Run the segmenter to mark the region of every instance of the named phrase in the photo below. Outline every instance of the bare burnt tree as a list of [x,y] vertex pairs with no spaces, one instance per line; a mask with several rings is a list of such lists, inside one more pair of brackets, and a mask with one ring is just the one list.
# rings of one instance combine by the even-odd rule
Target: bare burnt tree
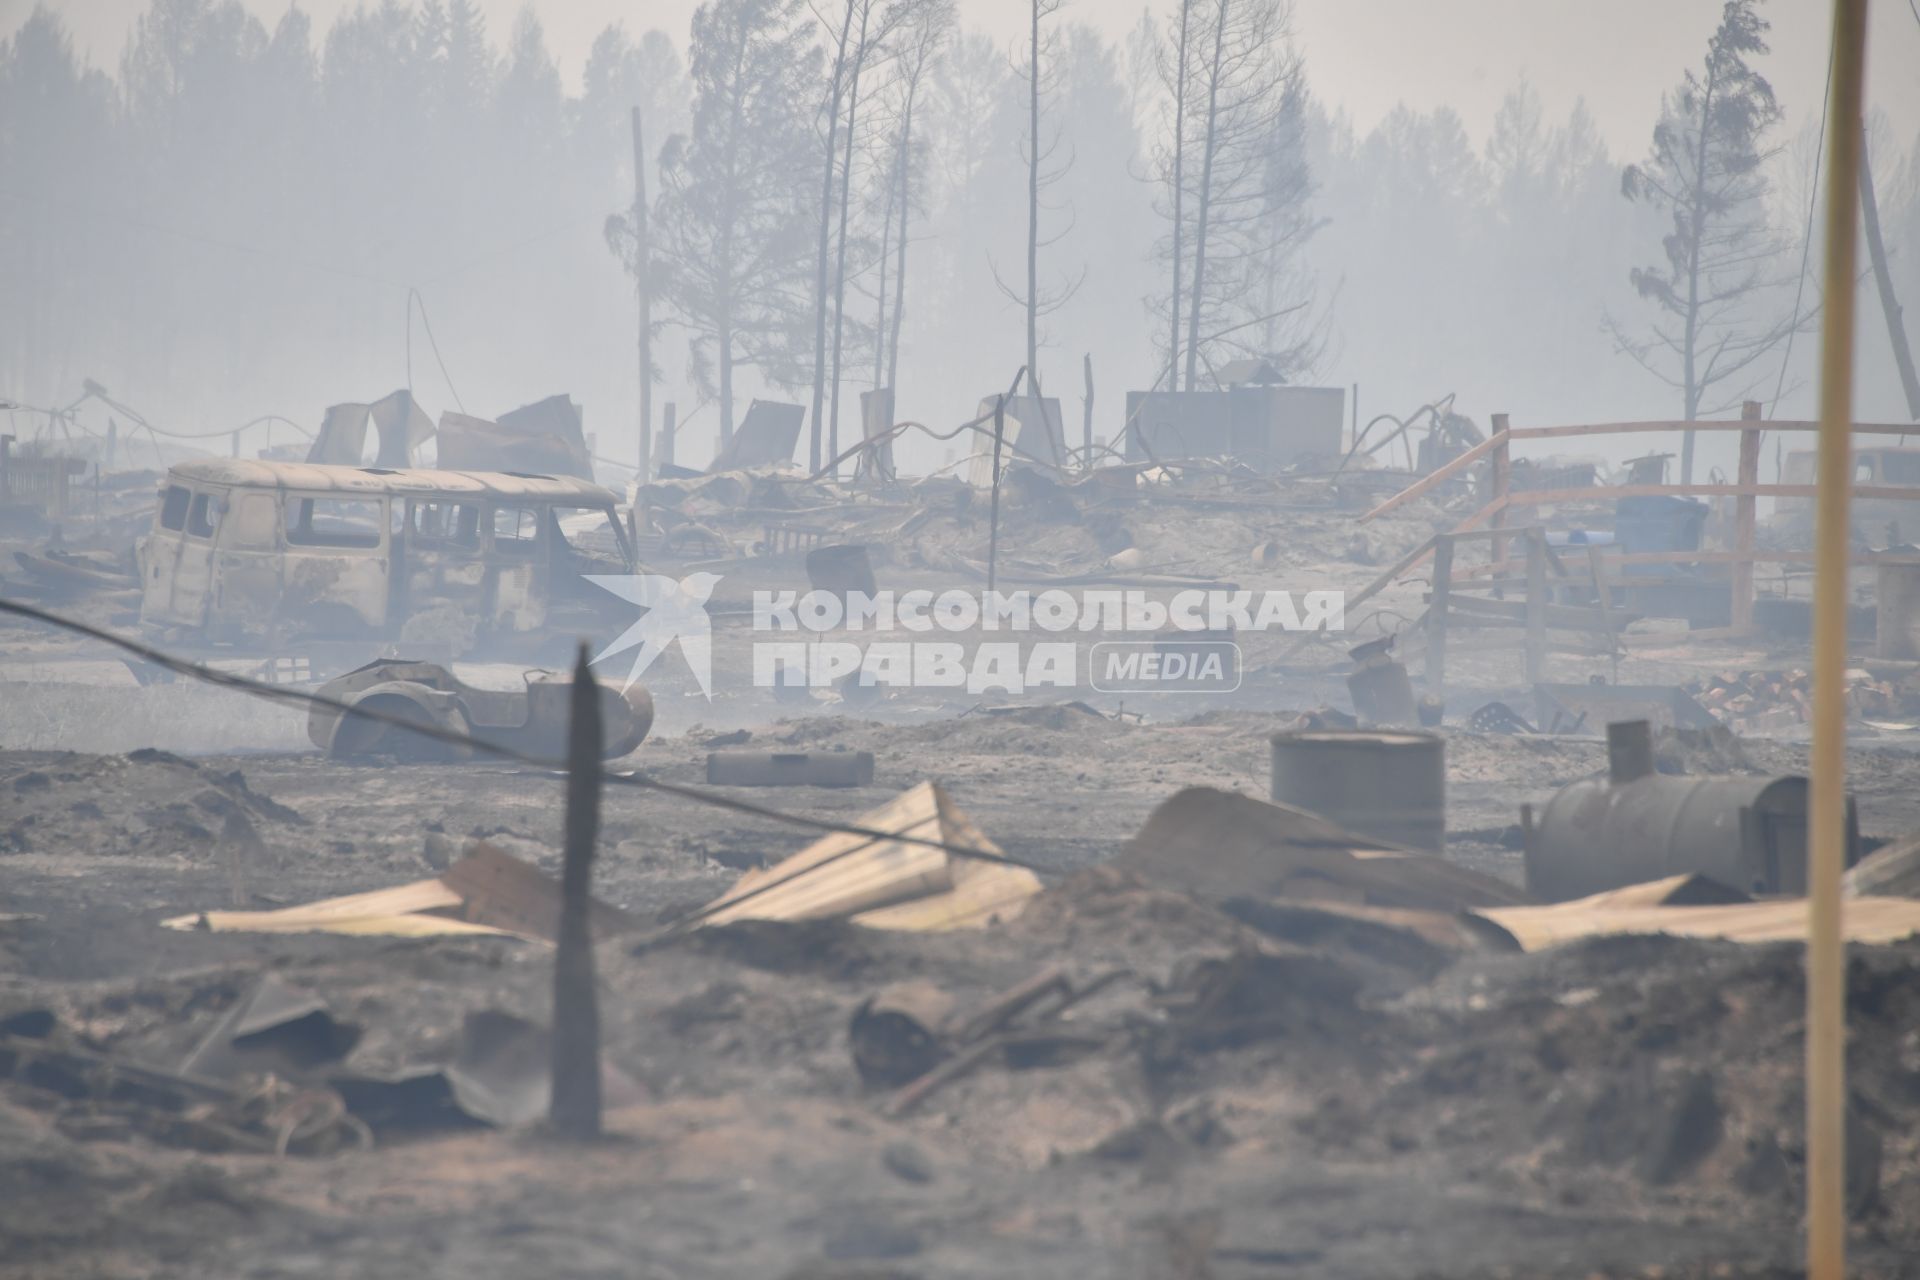
[[[887,136],[888,181],[884,203],[880,279],[877,291],[873,387],[896,387],[901,326],[905,308],[907,266],[911,216],[920,198],[919,162],[925,147],[914,132],[914,114],[928,76],[953,30],[955,18],[954,0],[921,0],[914,7],[904,31],[890,93],[892,127]],[[888,324],[888,249],[892,249],[892,313]]]
[[1169,169],[1168,186],[1172,240],[1168,256],[1172,282],[1167,297],[1169,331],[1166,379],[1169,391],[1177,388],[1179,354],[1181,349],[1182,271],[1184,263],[1183,235],[1185,223],[1185,152],[1187,121],[1187,94],[1190,83],[1188,71],[1194,0],[1179,0],[1170,65],[1163,54],[1158,68],[1164,84],[1169,88],[1174,106],[1169,140],[1162,155]]
[[805,106],[819,63],[807,29],[799,22],[801,0],[716,0],[697,11],[688,59],[695,98],[691,131],[670,139],[662,153],[657,250],[662,292],[677,322],[688,331],[694,379],[718,401],[723,448],[734,429],[734,378],[740,367],[753,366],[763,378],[781,385],[798,384],[805,339],[807,252],[805,226],[814,211],[807,197],[811,142]]
[[860,87],[863,71],[886,57],[892,36],[912,11],[916,0],[887,0],[883,7],[879,0],[858,0],[859,15],[857,35],[847,60],[849,64],[846,123],[838,202],[838,224],[833,273],[833,331],[828,420],[828,456],[839,456],[839,412],[843,349],[846,329],[845,295],[849,272],[849,230],[853,201],[853,177],[859,127]]
[[809,471],[818,471],[822,461],[827,348],[827,306],[835,175],[837,171],[838,131],[848,66],[847,57],[859,0],[846,0],[834,42],[835,49],[824,108],[825,130],[822,163],[821,195],[817,208],[818,217],[814,296],[814,351],[809,430]]
[[[1672,218],[1660,264],[1632,268],[1630,282],[1657,313],[1643,331],[1635,332],[1609,314],[1606,322],[1618,348],[1655,376],[1681,392],[1683,418],[1689,422],[1749,399],[1764,373],[1756,366],[1801,323],[1780,288],[1793,280],[1782,268],[1789,247],[1769,220],[1767,162],[1774,152],[1766,139],[1782,116],[1769,83],[1748,62],[1766,51],[1767,22],[1756,13],[1757,0],[1728,0],[1700,70],[1689,70],[1678,87],[1666,95],[1647,161],[1625,169],[1621,188],[1626,198],[1659,208]],[[1682,449],[1682,483],[1692,482],[1695,432],[1687,431]]]
[[1060,160],[1061,140],[1057,129],[1043,137],[1041,102],[1055,87],[1055,34],[1042,25],[1059,12],[1065,0],[1030,0],[1028,34],[1023,65],[1017,63],[1015,68],[1027,87],[1027,128],[1022,150],[1027,182],[1027,223],[1025,289],[1009,286],[994,269],[994,277],[1001,290],[1025,312],[1027,392],[1037,398],[1042,395],[1039,362],[1039,319],[1067,303],[1079,286],[1079,277],[1042,289],[1039,268],[1040,251],[1059,242],[1071,231],[1072,225],[1044,239],[1041,232],[1042,192],[1062,179],[1072,164],[1071,154]]
[[1174,110],[1170,135],[1159,149],[1169,229],[1162,248],[1172,282],[1164,303],[1169,321],[1169,384],[1197,389],[1203,364],[1212,369],[1211,347],[1223,345],[1239,354],[1256,350],[1289,372],[1309,366],[1318,345],[1304,321],[1311,299],[1311,280],[1297,267],[1297,252],[1316,227],[1307,210],[1312,188],[1303,139],[1306,100],[1299,60],[1290,47],[1289,11],[1282,0],[1189,0],[1175,16],[1173,53],[1161,62]]

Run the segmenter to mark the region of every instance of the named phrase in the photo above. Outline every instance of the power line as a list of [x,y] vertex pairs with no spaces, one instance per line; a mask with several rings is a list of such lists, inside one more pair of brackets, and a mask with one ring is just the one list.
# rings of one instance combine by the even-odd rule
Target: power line
[[417,288],[409,286],[408,291],[407,360],[407,379],[410,396],[412,385],[411,358],[411,322],[414,306],[418,306],[420,317],[434,355],[443,377],[461,412],[465,414],[464,404],[451,380],[431,329],[424,301]]
[[[1776,389],[1768,410],[1768,417],[1773,418],[1782,394],[1794,340],[1800,321],[1800,305],[1808,268],[1811,238],[1816,213],[1834,61],[1834,49],[1830,43],[1825,86],[1821,97],[1822,107],[1803,243],[1802,256],[1791,315],[1791,324],[1787,334]],[[1920,10],[1916,10],[1916,18],[1920,20]],[[1910,7],[1915,0],[1909,0]]]
[[[17,601],[0,598],[0,610],[102,642],[178,674],[273,702],[323,707],[343,715],[378,723],[432,740],[552,773],[565,771],[565,762],[540,758],[500,744],[395,714],[357,706],[313,692],[268,683],[210,668],[104,629]],[[883,841],[934,848],[959,857],[1040,872],[1041,867],[1010,855],[935,839],[794,814],[692,786],[667,782],[638,772],[612,774],[602,769],[599,774],[605,783],[653,791],[705,805],[825,833],[859,836],[864,842],[723,901],[682,914],[667,925],[663,932],[676,931],[712,912],[731,907]]]

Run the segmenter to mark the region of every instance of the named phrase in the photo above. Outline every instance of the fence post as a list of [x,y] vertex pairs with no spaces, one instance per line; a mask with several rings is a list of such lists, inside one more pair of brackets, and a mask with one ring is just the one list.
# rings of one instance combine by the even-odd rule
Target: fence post
[[601,1132],[600,1042],[590,927],[591,875],[598,824],[602,735],[598,685],[589,668],[589,647],[583,642],[579,647],[571,693],[561,906],[554,977],[549,1125],[558,1136],[579,1140],[595,1139]]
[[1546,545],[1543,531],[1536,527],[1525,530],[1526,552],[1526,595],[1525,608],[1526,640],[1525,659],[1527,680],[1530,685],[1541,681],[1545,646],[1546,570]]
[[1448,613],[1454,542],[1452,535],[1442,534],[1435,537],[1431,579],[1430,601],[1425,624],[1427,644],[1425,679],[1429,695],[1438,701],[1444,698]]
[[987,592],[991,596],[996,589],[999,498],[1001,473],[1000,469],[1005,417],[1005,396],[996,396],[994,411],[994,444],[992,457],[990,515],[989,557],[987,570]]
[[[1736,496],[1732,548],[1740,558],[1731,567],[1731,627],[1735,634],[1744,634],[1752,630],[1755,603],[1753,554],[1755,550],[1757,498],[1752,489],[1757,486],[1762,432],[1758,426],[1741,430],[1736,483],[1744,490]],[[1742,407],[1742,421],[1759,422],[1763,406],[1755,401],[1745,401]]]
[[[1511,470],[1510,447],[1505,437],[1509,427],[1509,417],[1506,413],[1492,414],[1491,421],[1495,442],[1491,458],[1491,487],[1490,502],[1501,503],[1509,496]],[[1496,533],[1491,541],[1490,552],[1494,576],[1499,579],[1508,573],[1507,555],[1507,536],[1503,533]],[[1507,524],[1507,508],[1499,505],[1488,522],[1493,529],[1502,529]],[[1496,591],[1496,595],[1504,594],[1504,587]]]
[[1085,393],[1083,412],[1083,469],[1091,470],[1094,464],[1093,445],[1094,399],[1095,392],[1093,370],[1090,353],[1084,353],[1083,358]]

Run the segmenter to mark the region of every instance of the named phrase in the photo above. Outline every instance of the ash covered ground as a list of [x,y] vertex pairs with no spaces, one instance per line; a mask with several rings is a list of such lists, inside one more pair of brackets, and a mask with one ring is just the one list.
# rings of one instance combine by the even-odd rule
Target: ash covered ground
[[[1235,699],[1089,696],[1084,705],[909,690],[855,704],[828,690],[795,704],[742,693],[746,638],[724,612],[756,584],[791,582],[791,567],[735,573],[716,626],[717,698],[707,701],[676,662],[649,672],[659,727],[620,767],[699,785],[710,748],[874,752],[872,785],[731,792],[799,815],[847,821],[929,778],[1008,853],[1042,868],[1046,889],[1016,921],[973,933],[897,934],[837,923],[740,922],[662,941],[642,930],[596,948],[609,1099],[606,1139],[581,1149],[542,1133],[433,1119],[376,1123],[369,1142],[261,1152],[135,1097],[107,1064],[78,1082],[20,1069],[0,1089],[0,1275],[932,1276],[1772,1276],[1797,1269],[1804,1167],[1801,950],[1653,937],[1600,939],[1531,955],[1452,951],[1360,932],[1306,935],[1282,920],[1181,895],[1110,865],[1158,804],[1189,785],[1266,795],[1270,735],[1317,707],[1347,708],[1345,646],[1258,637]],[[0,1035],[54,1034],[109,1063],[175,1067],[268,976],[323,1004],[352,1068],[372,1078],[448,1057],[475,1015],[548,1021],[554,952],[514,939],[226,934],[162,929],[162,919],[233,905],[270,908],[423,880],[476,836],[557,875],[564,785],[556,774],[503,763],[348,763],[314,750],[301,712],[186,681],[142,685],[102,647],[10,622],[0,638]],[[1857,1274],[1906,1275],[1920,1246],[1920,943],[1853,950],[1849,1208]],[[849,1020],[880,989],[919,980],[972,1007],[1050,967],[1111,982],[1060,1020],[1062,1035],[964,1074],[901,1115],[850,1059]],[[1446,741],[1450,861],[1519,884],[1519,809],[1607,766],[1599,737],[1474,732],[1466,713],[1493,699],[1531,711],[1518,652],[1457,645]],[[812,838],[782,823],[617,786],[605,793],[595,892],[649,926],[666,923]],[[1178,540],[1249,586],[1364,585],[1435,519],[1426,509],[1354,542],[1350,518],[1168,505],[1133,512],[1131,543]],[[1721,687],[1722,675],[1803,664],[1799,641],[1697,644],[1639,643],[1619,660],[1550,656],[1548,679]],[[1896,839],[1920,825],[1908,732],[1855,723],[1848,776],[1868,835]],[[1083,524],[1052,524],[1012,503],[1014,574],[1098,568],[1108,556]],[[1807,747],[1789,736],[1717,740],[1662,767],[1762,775],[1804,771]],[[896,536],[881,570],[944,586],[942,537],[978,552],[979,513],[958,513]],[[1365,640],[1421,608],[1419,582],[1394,586],[1349,625]],[[1202,989],[1239,1010],[1225,1030],[1182,1013]],[[520,667],[461,663],[465,678],[511,689]],[[884,542],[899,512],[846,535]],[[1257,552],[1285,524],[1287,552]]]
[[[803,1275],[1766,1275],[1792,1269],[1799,1244],[1801,961],[1796,947],[1612,938],[1535,956],[1381,958],[1316,947],[1314,959],[1360,987],[1275,975],[1273,1024],[1244,1043],[1188,1042],[1138,1012],[1189,965],[1277,939],[1219,911],[1102,867],[1162,797],[1189,783],[1258,792],[1273,715],[1240,711],[1145,726],[1044,708],[902,726],[825,716],[768,725],[752,741],[874,750],[882,763],[872,788],[781,791],[783,806],[848,819],[929,775],[1007,849],[1058,873],[1021,920],[980,933],[911,936],[829,925],[735,924],[661,946],[610,940],[598,948],[607,1055],[641,1090],[609,1114],[610,1137],[584,1153],[529,1132],[384,1132],[372,1150],[303,1158],[184,1150],[103,1109],[16,1082],[5,1087],[4,1222],[11,1274]],[[431,876],[430,833],[490,836],[556,870],[561,783],[504,766],[355,766],[297,752],[186,758],[14,751],[0,758],[7,894],[0,1015],[45,1007],[101,1050],[167,1063],[269,971],[387,1041],[355,1052],[428,1052],[475,1009],[545,1017],[552,953],[523,942],[221,935],[160,930],[159,919],[226,903],[231,884],[219,851],[227,814],[243,811],[260,838],[249,881],[259,904],[296,902]],[[1067,1062],[976,1071],[903,1118],[886,1118],[848,1061],[848,1017],[880,985],[918,977],[976,1001],[1049,965],[1137,974],[1074,1013],[1079,1025],[1120,1030],[1100,1050]],[[1864,1274],[1897,1275],[1912,1259],[1920,1186],[1913,1120],[1920,1101],[1919,945],[1858,949],[1853,964],[1856,1250]],[[782,825],[611,789],[596,887],[607,900],[658,921],[713,897],[747,867],[805,843]],[[1455,734],[1449,743],[1458,858],[1512,877],[1520,855],[1501,844],[1517,796],[1538,796],[1604,766],[1600,743]],[[1870,829],[1907,830],[1917,814],[1904,755],[1859,749],[1852,781]],[[668,780],[698,782],[709,733],[649,741],[631,761]],[[1800,768],[1802,748],[1750,743],[1758,768]]]

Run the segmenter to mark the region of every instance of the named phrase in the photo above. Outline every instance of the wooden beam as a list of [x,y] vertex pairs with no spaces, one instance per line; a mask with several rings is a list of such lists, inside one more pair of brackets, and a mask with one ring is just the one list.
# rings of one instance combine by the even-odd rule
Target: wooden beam
[[[1512,428],[1510,435],[1512,440],[1553,439],[1599,435],[1694,431],[1739,431],[1748,429],[1741,420],[1695,421],[1667,421],[1631,422],[1543,427]],[[1853,435],[1892,435],[1899,436],[1920,434],[1920,428],[1913,424],[1881,424],[1857,423],[1850,426]],[[1819,422],[1803,420],[1772,420],[1767,423],[1766,431],[1819,431]]]
[[[1756,496],[1749,492],[1736,495],[1732,538],[1733,550],[1744,558],[1733,562],[1731,589],[1731,625],[1737,633],[1752,630],[1754,609],[1754,581],[1752,556],[1756,538]],[[1747,489],[1757,488],[1762,431],[1757,426],[1741,432],[1736,483]],[[1757,423],[1761,418],[1762,405],[1757,401],[1746,401],[1742,408],[1742,422]]]
[[[1492,420],[1496,430],[1494,436],[1500,442],[1492,458],[1490,500],[1487,506],[1489,524],[1497,531],[1506,525],[1506,511],[1510,503],[1511,472],[1510,437],[1507,414],[1495,414]],[[1491,544],[1491,556],[1495,563],[1504,566],[1507,559],[1507,542],[1505,536],[1497,532]]]
[[1543,532],[1536,528],[1530,528],[1525,532],[1527,585],[1526,606],[1527,645],[1526,654],[1526,678],[1529,684],[1537,683],[1542,679],[1545,648],[1546,570],[1546,546]]
[[[1729,496],[1814,497],[1818,486],[1811,484],[1780,484],[1696,483],[1692,484],[1604,486],[1582,489],[1526,490],[1510,493],[1504,505],[1534,507],[1593,501],[1609,501],[1624,497],[1672,495],[1677,496]],[[1920,485],[1854,485],[1851,491],[1855,497],[1887,499],[1905,501],[1920,501]]]
[[[1504,443],[1503,434],[1497,431],[1495,435],[1473,446],[1457,457],[1382,502],[1358,518],[1358,523],[1365,523],[1422,495],[1448,480]],[[1496,416],[1496,423],[1504,419]]]

